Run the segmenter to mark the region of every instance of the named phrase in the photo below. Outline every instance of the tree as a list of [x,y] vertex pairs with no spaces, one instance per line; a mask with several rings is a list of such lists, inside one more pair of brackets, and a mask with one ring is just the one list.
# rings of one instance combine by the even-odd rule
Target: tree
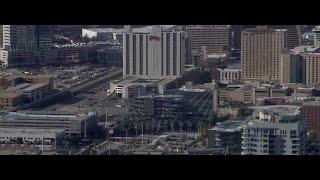
[[291,96],[291,95],[294,91],[295,90],[291,88],[287,88],[285,94],[286,92],[286,96]]

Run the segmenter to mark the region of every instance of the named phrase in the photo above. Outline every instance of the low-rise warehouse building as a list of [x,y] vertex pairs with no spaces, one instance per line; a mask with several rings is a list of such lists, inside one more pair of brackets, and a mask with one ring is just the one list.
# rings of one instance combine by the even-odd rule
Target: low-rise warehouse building
[[0,116],[0,128],[21,128],[44,129],[54,129],[65,130],[67,134],[72,135],[76,135],[81,136],[86,138],[87,135],[94,134],[97,126],[96,117],[96,113],[92,112],[85,114],[79,114],[66,112],[48,111],[20,111],[16,112],[12,112],[4,113]]
[[38,129],[18,128],[0,128],[0,142],[4,143],[4,142],[8,143],[12,142],[17,143],[23,143],[27,142],[43,144],[45,140],[45,142],[51,142],[55,143],[58,139],[63,139],[65,132],[64,130],[52,129]]

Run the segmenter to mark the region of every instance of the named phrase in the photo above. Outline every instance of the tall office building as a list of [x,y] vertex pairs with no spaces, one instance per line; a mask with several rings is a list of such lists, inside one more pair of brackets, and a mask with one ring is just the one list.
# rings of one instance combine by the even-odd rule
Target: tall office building
[[243,25],[231,25],[231,47],[235,49],[241,49],[241,32],[244,28]]
[[37,47],[36,36],[36,29],[34,25],[2,25],[0,30],[2,35],[1,40],[2,43],[0,53],[0,64],[4,66],[29,65],[34,64],[34,59],[35,61]]
[[311,30],[314,32],[314,45],[316,46],[320,46],[320,26],[317,26]]
[[301,53],[302,60],[303,76],[303,81],[305,85],[310,86],[314,86],[320,83],[320,48],[319,46],[315,48],[311,47],[307,49],[306,50],[305,52]]
[[302,69],[302,62],[301,58],[300,53],[304,52],[305,49],[304,48],[299,46],[293,49],[284,51],[281,55],[280,60],[280,82],[281,84],[290,83],[303,83],[303,79],[302,74],[303,73]]
[[2,35],[1,40],[2,44],[2,48],[6,50],[21,50],[32,49],[36,48],[36,26],[34,25],[2,25],[2,27],[0,30]]
[[184,74],[185,58],[186,58],[185,53],[186,50],[185,45],[185,32],[178,29],[174,26],[149,26],[141,28],[132,28],[129,26],[125,26],[123,37],[123,76],[125,77],[130,76],[142,78],[155,79],[170,77],[178,77]]
[[280,105],[276,106],[262,106],[257,108],[253,116],[253,120],[250,121],[245,125],[242,136],[242,150],[241,154],[246,155],[300,155],[305,154],[306,138],[307,132],[305,124],[303,120],[300,115],[300,106],[295,106]]
[[39,55],[41,49],[42,50],[47,49],[52,47],[52,43],[51,39],[52,35],[50,25],[2,25],[0,28],[0,36],[1,34],[0,40],[1,44],[0,57],[0,63],[4,66],[15,66],[36,65],[40,58]]
[[38,49],[42,50],[43,49],[49,49],[53,47],[52,36],[53,38],[53,33],[52,31],[53,29],[51,25],[38,25],[37,24],[35,34],[36,32],[36,37],[37,45]]
[[282,29],[268,29],[267,26],[258,26],[253,29],[246,29],[242,31],[241,46],[241,55],[242,77],[245,80],[260,80],[262,79],[280,81],[280,71],[279,67],[280,63],[280,57],[285,47],[286,30]]
[[281,83],[302,83],[306,85],[311,87],[320,84],[320,47],[310,46],[300,46],[293,49],[288,53],[283,53],[281,59],[280,63],[281,79]]
[[300,45],[301,45],[302,37],[301,31],[301,26],[299,25],[272,25],[267,27],[274,29],[287,29],[287,35],[285,41],[285,45],[286,49],[292,49]]
[[206,46],[208,52],[211,53],[219,53],[224,52],[229,48],[231,47],[231,27],[228,25],[197,25],[195,26],[188,26],[186,29],[188,36],[188,43],[190,51],[191,52],[196,52],[200,51],[202,46]]

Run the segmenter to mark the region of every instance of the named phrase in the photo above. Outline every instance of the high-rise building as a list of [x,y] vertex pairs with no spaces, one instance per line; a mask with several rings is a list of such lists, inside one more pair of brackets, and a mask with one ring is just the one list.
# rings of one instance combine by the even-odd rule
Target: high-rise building
[[198,25],[194,26],[188,26],[186,29],[188,36],[188,43],[191,54],[194,50],[194,52],[198,52],[200,51],[202,46],[206,46],[208,52],[211,53],[219,53],[224,52],[229,48],[231,47],[231,29],[229,25]]
[[242,150],[241,154],[246,155],[300,155],[305,154],[306,138],[307,131],[306,130],[305,124],[299,113],[300,106],[276,105],[278,106],[262,106],[257,108],[253,116],[253,120],[250,121],[245,125],[242,136]]
[[305,50],[299,47],[296,47],[296,48],[286,51],[285,52],[281,54],[280,63],[280,83],[284,84],[287,83],[301,83],[303,82],[302,73],[302,65],[301,56],[298,54],[304,51]]
[[282,83],[302,83],[308,86],[314,86],[320,83],[320,47],[310,46],[300,46],[293,49],[288,53],[283,53],[281,59],[280,64],[281,78],[280,78]]
[[305,85],[310,86],[314,86],[320,83],[320,48],[318,45],[318,48],[312,49],[312,50],[301,53],[302,60],[303,76],[303,81]]
[[243,25],[231,25],[231,47],[235,49],[241,49],[241,32],[244,28]]
[[276,81],[280,81],[280,68],[279,70],[281,53],[282,53],[285,47],[285,42],[286,30],[282,29],[268,29],[267,26],[258,26],[253,29],[246,29],[242,31],[241,46],[241,55],[242,77],[245,80],[259,80],[263,79]]
[[285,47],[290,50],[300,45],[301,45],[301,36],[302,38],[301,30],[301,26],[297,25],[272,25],[267,27],[274,29],[287,29],[287,35],[285,41]]
[[186,53],[185,42],[185,32],[173,26],[149,26],[141,28],[132,28],[129,26],[125,26],[123,37],[123,76],[126,77],[130,76],[143,78],[156,79],[168,77],[178,77],[184,74],[185,58],[186,58],[185,51]]
[[34,25],[2,25],[2,27],[0,30],[2,35],[1,40],[2,38],[2,48],[6,50],[20,50],[35,49],[37,44],[36,43],[36,26]]
[[37,25],[36,28],[36,35],[37,45],[38,49],[42,50],[45,49],[49,49],[53,47],[52,36],[53,38],[52,26],[50,25]]
[[311,30],[314,32],[314,45],[316,46],[320,46],[320,26],[317,26]]
[[17,66],[34,65],[39,63],[37,62],[41,59],[41,55],[40,51],[51,48],[52,47],[52,43],[51,39],[52,35],[51,29],[49,25],[2,25],[0,28],[0,36],[1,34],[0,41],[1,45],[0,54],[0,64],[4,66]]

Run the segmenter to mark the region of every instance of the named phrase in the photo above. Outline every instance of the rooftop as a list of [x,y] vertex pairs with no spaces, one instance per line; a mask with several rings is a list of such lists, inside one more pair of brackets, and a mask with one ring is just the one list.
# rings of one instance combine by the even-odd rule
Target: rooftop
[[[132,28],[132,32],[135,33],[150,33],[155,26],[144,26],[146,27],[136,28]],[[177,26],[173,25],[162,25],[159,27],[161,27],[163,31],[169,31],[173,28]]]
[[56,119],[73,119],[81,121],[82,120],[86,119],[87,117],[92,115],[92,113],[85,114],[81,114],[69,112],[49,111],[19,111],[15,112],[10,112],[3,114],[0,116],[0,120],[12,120],[16,121],[23,120],[32,120],[30,119],[45,121],[45,120]]
[[307,45],[301,45],[303,46],[298,46],[291,50],[291,53],[297,54],[302,53],[319,53],[320,49],[320,47],[319,46]]
[[2,92],[1,90],[0,94],[0,98],[12,98],[17,97],[22,95],[20,93],[8,92]]
[[123,29],[107,28],[86,28],[82,30],[84,30],[91,31],[99,33],[119,33],[119,34],[123,32]]
[[216,126],[208,130],[220,131],[225,132],[230,132],[241,131],[244,126],[247,122],[248,121],[234,120],[227,120],[220,123],[217,123]]
[[[273,123],[262,121],[256,120],[252,120],[254,121],[250,121],[244,126],[247,128],[256,128],[271,129],[276,129],[280,127],[278,126],[282,124],[277,123]],[[297,121],[292,121],[293,124],[297,123]],[[288,125],[288,123],[285,124]]]
[[302,105],[305,106],[320,106],[320,101],[309,101],[307,102],[303,102]]
[[12,86],[5,89],[5,91],[17,91],[23,89],[24,89],[31,86],[31,84],[29,83],[22,83],[15,86]]
[[11,133],[28,134],[33,134],[37,135],[42,134],[49,134],[47,135],[54,134],[59,134],[64,132],[63,130],[59,129],[38,129],[26,128],[20,129],[22,128],[0,128],[0,133]]
[[249,28],[242,31],[245,32],[250,32],[265,33],[280,32],[284,32],[288,30],[286,29],[278,29],[268,28],[265,26],[259,26],[261,27],[253,28]]
[[182,95],[170,95],[172,94],[168,95],[170,94],[163,95],[153,94],[148,94],[150,95],[146,95],[137,97],[138,98],[181,98],[184,96]]
[[32,91],[38,89],[39,88],[43,88],[41,87],[47,86],[47,84],[41,83],[38,83],[34,84],[22,90],[25,92],[28,91]]
[[268,113],[271,113],[282,116],[291,116],[298,115],[300,112],[300,106],[286,105],[274,105],[270,106],[260,106],[250,107],[253,109],[257,111],[257,112],[262,111],[264,111]]

